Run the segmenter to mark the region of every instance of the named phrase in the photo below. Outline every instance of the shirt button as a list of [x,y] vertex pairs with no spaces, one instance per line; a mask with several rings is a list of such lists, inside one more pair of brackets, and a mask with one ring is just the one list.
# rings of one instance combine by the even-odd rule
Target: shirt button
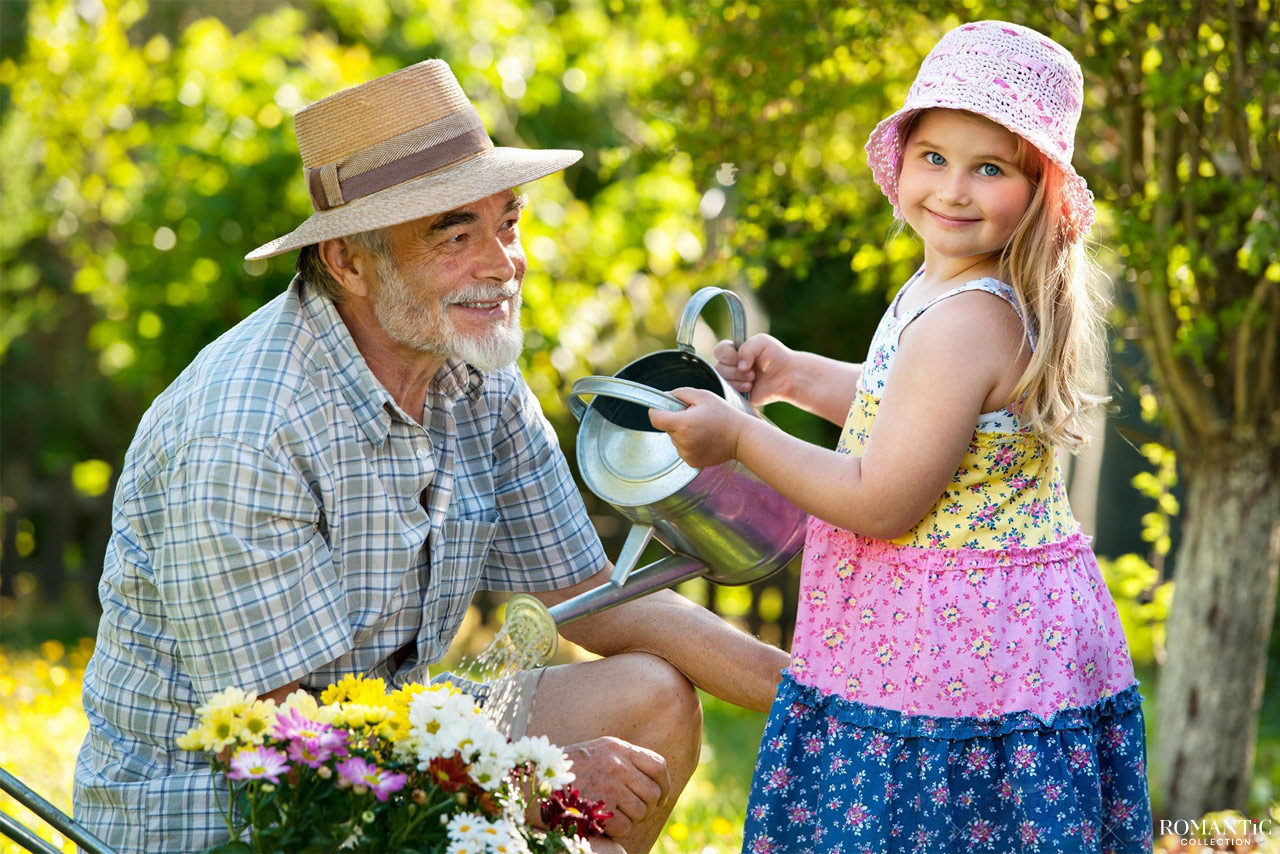
[[430,455],[429,451],[424,448],[419,448],[416,453],[417,457],[421,460],[426,461],[429,459]]

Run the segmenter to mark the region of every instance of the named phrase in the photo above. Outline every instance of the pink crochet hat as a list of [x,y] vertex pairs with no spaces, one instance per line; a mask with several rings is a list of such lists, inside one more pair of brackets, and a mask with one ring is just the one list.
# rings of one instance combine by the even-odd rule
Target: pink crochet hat
[[963,110],[989,118],[1022,137],[1055,163],[1063,174],[1065,214],[1072,240],[1084,238],[1094,221],[1093,194],[1071,164],[1075,133],[1083,98],[1083,76],[1079,65],[1067,50],[1049,38],[1027,27],[1000,21],[980,21],[960,26],[944,35],[925,58],[902,108],[877,124],[865,145],[874,179],[892,203],[895,215],[901,217],[898,201],[898,182],[902,153],[901,124],[917,111],[937,107]]

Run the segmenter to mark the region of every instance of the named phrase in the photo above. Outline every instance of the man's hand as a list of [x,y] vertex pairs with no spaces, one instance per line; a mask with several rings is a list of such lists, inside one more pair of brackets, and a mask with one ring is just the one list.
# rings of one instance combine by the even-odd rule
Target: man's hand
[[649,413],[651,425],[669,434],[678,453],[685,462],[698,469],[720,464],[734,457],[741,426],[752,417],[727,403],[724,399],[708,391],[682,387],[670,392],[690,407],[681,413],[652,409]]
[[585,799],[604,801],[604,807],[614,814],[604,825],[607,835],[616,838],[623,837],[666,797],[671,785],[665,759],[658,753],[613,737],[601,737],[566,747],[565,752],[573,763],[572,770],[576,778],[574,784]]

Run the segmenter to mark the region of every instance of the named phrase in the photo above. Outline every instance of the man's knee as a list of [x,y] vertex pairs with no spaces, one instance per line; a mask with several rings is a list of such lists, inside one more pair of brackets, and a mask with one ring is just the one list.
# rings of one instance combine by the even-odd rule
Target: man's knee
[[625,684],[639,720],[653,727],[664,729],[672,736],[686,733],[694,738],[695,742],[700,740],[702,721],[702,707],[696,690],[682,672],[663,659],[645,653],[636,653],[630,668],[631,672]]

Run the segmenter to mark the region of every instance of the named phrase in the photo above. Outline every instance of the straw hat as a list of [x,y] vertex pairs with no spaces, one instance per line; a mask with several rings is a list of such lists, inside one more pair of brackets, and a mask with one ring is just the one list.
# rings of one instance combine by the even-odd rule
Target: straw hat
[[566,168],[582,156],[579,150],[528,150],[493,146],[479,116],[445,61],[430,59],[338,93],[300,110],[295,117],[297,138],[315,213],[290,233],[264,244],[245,256],[247,260],[267,258],[328,239],[389,226],[448,211]]
[[874,179],[893,205],[895,215],[901,217],[898,201],[898,179],[902,155],[901,126],[917,111],[939,107],[969,111],[997,122],[1035,146],[1063,172],[1064,217],[1073,241],[1088,234],[1095,216],[1093,195],[1072,164],[1075,132],[1083,101],[1083,76],[1080,66],[1065,48],[1035,30],[1009,22],[988,20],[962,25],[945,34],[924,59],[902,108],[877,124],[865,146]]

